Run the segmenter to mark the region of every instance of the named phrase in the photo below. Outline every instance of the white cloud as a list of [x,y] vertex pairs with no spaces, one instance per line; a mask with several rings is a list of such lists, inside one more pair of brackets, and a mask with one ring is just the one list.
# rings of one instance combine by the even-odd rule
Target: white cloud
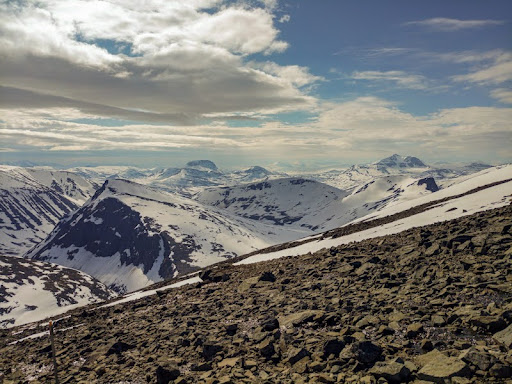
[[493,63],[487,65],[482,68],[475,69],[474,71],[467,74],[454,76],[453,79],[458,82],[469,82],[483,84],[499,84],[512,80],[512,53],[504,53],[497,57]]
[[286,14],[282,16],[279,20],[280,23],[284,23],[289,22],[291,18],[290,15]]
[[261,0],[261,1],[267,9],[272,10],[276,9],[278,4],[278,0]]
[[[484,51],[468,50],[464,51],[442,52],[444,53],[415,50],[404,48],[382,48],[368,51],[368,55],[372,56],[412,54],[415,60],[428,61],[435,62],[437,65],[439,62],[463,65],[465,69],[469,66],[469,72],[462,74],[452,76],[448,79],[456,82],[473,83],[483,85],[492,85],[501,84],[512,80],[512,52],[499,49]],[[390,81],[401,87],[413,89],[425,89],[436,90],[446,88],[446,85],[441,87],[423,76],[411,74],[403,71],[389,71],[385,72],[377,71],[364,71],[362,72],[354,72],[351,77],[358,80],[379,81]]]
[[310,106],[315,100],[306,94],[307,89],[300,90],[296,82],[285,74],[291,71],[308,71],[295,66],[288,71],[268,72],[247,63],[249,54],[281,52],[289,45],[279,39],[272,12],[277,2],[266,2],[264,9],[239,3],[226,4],[220,0],[179,1],[175,0],[123,1],[43,0],[36,2],[3,3],[0,7],[0,56],[2,60],[1,83],[5,86],[31,91],[37,94],[46,94],[46,101],[50,102],[49,95],[67,99],[67,104],[80,108],[90,104],[103,105],[106,116],[112,116],[112,108],[118,112],[140,110],[166,118],[185,116],[191,119],[207,114],[223,114],[294,110]]
[[376,153],[431,153],[433,157],[445,159],[461,158],[468,159],[481,158],[490,161],[502,160],[510,161],[510,139],[512,132],[510,124],[512,120],[512,108],[474,107],[447,109],[425,116],[417,116],[400,110],[397,105],[385,100],[373,97],[365,97],[346,102],[334,104],[326,104],[314,124],[316,137],[326,136],[324,153],[335,152],[333,145],[343,149],[343,155],[349,158],[376,158]]
[[503,103],[510,104],[512,104],[512,90],[503,88],[499,88],[491,91],[490,96],[491,94],[491,97]]
[[439,18],[432,18],[424,20],[407,22],[403,25],[414,25],[426,27],[432,30],[444,32],[455,31],[466,29],[483,28],[481,27],[500,25],[505,23],[505,21],[499,20],[492,20],[488,19],[480,20],[464,20],[449,18],[437,17]]
[[[250,10],[235,8],[227,8],[213,15],[204,14],[190,26],[189,33],[197,39],[223,47],[233,52],[239,52],[244,54],[248,54],[272,50],[276,50],[281,51],[287,48],[287,43],[276,41],[278,32],[273,26],[273,22],[272,15],[263,9],[254,9]],[[273,43],[282,43],[277,45]]]
[[433,52],[422,52],[421,57],[425,59],[430,58],[434,60],[440,60],[446,62],[457,63],[459,64],[472,63],[493,62],[505,60],[509,57],[510,53],[502,50],[496,49],[497,50],[481,51],[469,50],[443,53]]
[[249,64],[254,68],[260,70],[266,73],[274,75],[278,78],[291,83],[298,87],[301,87],[325,80],[325,79],[319,76],[316,76],[310,73],[308,68],[295,65],[281,66],[273,62],[265,62],[263,63],[253,62]]

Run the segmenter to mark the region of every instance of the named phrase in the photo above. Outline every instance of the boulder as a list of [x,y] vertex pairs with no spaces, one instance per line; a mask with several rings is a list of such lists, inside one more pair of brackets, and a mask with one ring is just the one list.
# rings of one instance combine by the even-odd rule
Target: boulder
[[324,351],[323,357],[324,359],[328,359],[330,355],[334,355],[336,359],[345,346],[345,342],[342,340],[336,339],[332,339],[327,341],[326,341],[323,346],[323,353]]
[[381,358],[382,352],[382,348],[379,346],[369,341],[365,341],[356,343],[352,347],[352,351],[355,355],[356,359],[360,362],[364,364],[371,364],[377,361]]
[[275,349],[273,341],[269,338],[267,338],[259,344],[258,344],[257,348],[262,356],[268,359],[270,359],[275,353]]
[[407,338],[412,338],[416,337],[419,333],[423,332],[424,329],[422,324],[420,323],[412,323],[414,324],[410,324],[407,328],[407,335],[406,333]]
[[417,375],[418,379],[430,382],[438,383],[442,384],[454,377],[467,377],[472,373],[466,363],[459,359],[454,357],[451,357],[441,354],[434,358],[419,371]]
[[325,314],[325,312],[318,310],[307,310],[305,311],[299,312],[283,317],[279,319],[279,323],[283,326],[288,328],[292,327],[296,327],[309,322],[315,322],[320,320]]
[[410,376],[411,372],[404,364],[395,360],[396,361],[381,362],[377,362],[373,368],[369,371],[376,379],[383,378],[390,383],[399,383],[406,382]]
[[498,341],[503,344],[508,348],[512,348],[512,324],[506,328],[499,332],[495,333],[493,337]]
[[303,348],[301,348],[291,347],[288,351],[287,355],[288,355],[287,361],[291,364],[293,365],[304,358],[305,357],[310,356],[310,352]]
[[496,358],[490,354],[482,348],[477,347],[473,347],[460,354],[459,358],[463,361],[474,366],[483,371],[487,371],[496,361]]
[[271,282],[275,282],[276,280],[276,279],[275,275],[271,272],[267,272],[269,271],[265,272],[259,277],[259,281]]
[[180,375],[180,370],[175,367],[167,367],[165,368],[159,365],[156,371],[156,376],[157,384],[167,384],[172,381],[176,380]]

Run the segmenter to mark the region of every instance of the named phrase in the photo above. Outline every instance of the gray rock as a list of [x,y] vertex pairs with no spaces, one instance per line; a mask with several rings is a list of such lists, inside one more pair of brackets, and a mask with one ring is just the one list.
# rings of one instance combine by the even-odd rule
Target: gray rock
[[483,348],[473,347],[462,353],[459,357],[462,360],[467,363],[475,366],[482,371],[486,371],[490,368],[491,364],[492,366],[497,359],[483,349]]
[[326,341],[323,346],[323,358],[328,359],[332,354],[336,358],[339,356],[340,352],[344,349],[345,345],[345,341],[338,339],[332,339],[327,341]]

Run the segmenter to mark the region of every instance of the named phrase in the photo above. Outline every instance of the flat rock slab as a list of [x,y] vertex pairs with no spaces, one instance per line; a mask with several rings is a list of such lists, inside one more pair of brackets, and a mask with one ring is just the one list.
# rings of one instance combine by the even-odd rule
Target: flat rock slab
[[504,344],[507,348],[512,348],[512,324],[508,326],[508,327],[501,331],[494,334],[494,338],[498,341]]
[[447,379],[455,377],[467,377],[472,373],[466,363],[456,358],[443,355],[433,359],[418,372],[418,378],[425,381],[444,384]]

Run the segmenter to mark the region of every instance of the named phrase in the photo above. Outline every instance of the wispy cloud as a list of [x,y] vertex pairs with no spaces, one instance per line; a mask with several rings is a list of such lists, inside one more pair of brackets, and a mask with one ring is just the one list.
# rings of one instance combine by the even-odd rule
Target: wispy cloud
[[416,26],[425,27],[433,31],[446,32],[468,29],[482,28],[483,27],[500,25],[506,22],[502,20],[493,20],[489,19],[479,20],[464,20],[449,18],[437,17],[439,18],[432,18],[423,20],[406,22],[402,25],[411,26],[409,25]]
[[457,82],[466,82],[482,84],[499,84],[512,81],[512,52],[503,52],[500,54],[495,56],[491,62],[477,67],[470,72],[466,74],[454,76],[453,80]]
[[282,16],[279,20],[280,23],[284,23],[289,22],[291,18],[290,15],[286,14]]
[[491,91],[490,96],[495,99],[505,104],[512,104],[512,90],[503,88],[499,88]]
[[431,88],[431,85],[427,78],[421,75],[407,73],[407,72],[394,70],[396,71],[357,71],[352,73],[350,77],[356,80],[362,80],[380,82],[392,82],[398,87],[411,89],[424,90]]

